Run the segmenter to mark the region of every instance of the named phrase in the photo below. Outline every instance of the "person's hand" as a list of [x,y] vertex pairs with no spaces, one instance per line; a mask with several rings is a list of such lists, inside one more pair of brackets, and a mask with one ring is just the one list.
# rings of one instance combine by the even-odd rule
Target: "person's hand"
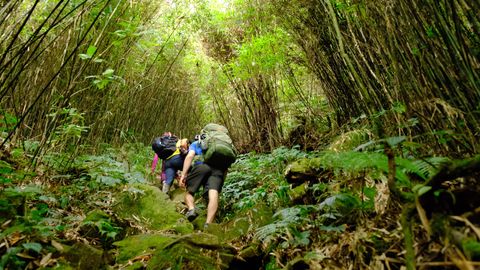
[[179,186],[183,188],[185,187],[185,185],[186,175],[183,175],[183,173],[180,177],[179,182]]

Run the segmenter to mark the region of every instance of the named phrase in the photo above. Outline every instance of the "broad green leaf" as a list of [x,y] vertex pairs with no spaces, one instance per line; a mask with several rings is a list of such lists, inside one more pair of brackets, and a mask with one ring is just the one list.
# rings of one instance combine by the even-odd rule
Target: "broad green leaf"
[[25,243],[22,245],[25,249],[30,250],[32,250],[38,253],[40,253],[42,249],[42,245],[38,243],[34,242],[29,242],[31,243]]

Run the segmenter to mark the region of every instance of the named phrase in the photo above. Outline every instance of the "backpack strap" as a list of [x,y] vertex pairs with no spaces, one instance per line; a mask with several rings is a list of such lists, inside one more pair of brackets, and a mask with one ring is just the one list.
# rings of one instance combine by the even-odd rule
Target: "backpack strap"
[[[177,141],[176,146],[176,150],[168,157],[165,159],[167,160],[175,156],[176,155],[182,154],[186,154],[188,151],[188,139],[184,138]],[[183,149],[184,148],[186,149]],[[185,151],[182,151],[183,150]]]

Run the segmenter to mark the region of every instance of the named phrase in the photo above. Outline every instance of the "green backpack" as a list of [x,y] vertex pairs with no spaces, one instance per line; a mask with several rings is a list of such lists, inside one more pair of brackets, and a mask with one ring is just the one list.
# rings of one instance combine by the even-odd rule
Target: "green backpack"
[[213,166],[224,169],[228,168],[231,164],[235,162],[236,158],[236,150],[229,135],[227,128],[219,124],[209,123],[202,129],[201,134],[200,144],[203,151],[204,162]]

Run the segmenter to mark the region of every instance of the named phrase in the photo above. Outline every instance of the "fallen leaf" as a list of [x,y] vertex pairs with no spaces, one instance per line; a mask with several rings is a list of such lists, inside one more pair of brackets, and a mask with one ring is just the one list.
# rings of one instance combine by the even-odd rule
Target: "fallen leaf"
[[51,243],[52,246],[56,248],[59,252],[63,252],[64,250],[64,249],[63,245],[54,240],[52,240]]
[[16,243],[23,239],[24,237],[25,239],[25,236],[21,236],[23,235],[19,232],[15,232],[9,237],[8,238],[8,239],[10,243],[11,247],[12,246]]
[[2,229],[6,229],[8,225],[9,224],[13,221],[11,219],[7,221],[2,224],[1,227]]
[[15,255],[22,258],[31,259],[35,259],[35,257],[33,257],[27,254],[23,253],[18,253]]
[[51,258],[52,254],[53,253],[49,253],[45,256],[44,256],[40,262],[40,266],[42,267],[47,266]]

